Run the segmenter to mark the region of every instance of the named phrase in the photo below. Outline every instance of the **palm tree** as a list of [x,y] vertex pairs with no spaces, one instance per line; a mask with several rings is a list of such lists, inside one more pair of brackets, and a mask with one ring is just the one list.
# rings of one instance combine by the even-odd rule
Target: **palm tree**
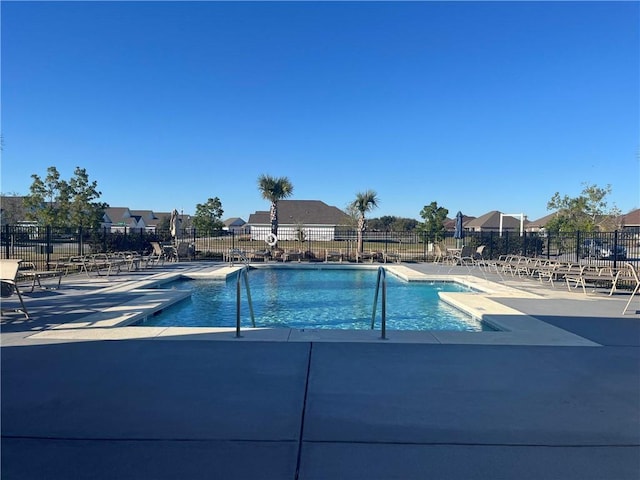
[[365,227],[365,214],[377,207],[379,200],[375,191],[371,190],[367,190],[366,192],[356,193],[356,199],[351,203],[351,208],[359,213],[358,224],[358,252],[363,254],[363,234]]
[[287,177],[276,178],[263,174],[258,179],[258,187],[264,199],[271,202],[270,212],[271,232],[272,234],[277,236],[278,224],[278,216],[277,209],[279,200],[290,197],[293,193],[293,185]]

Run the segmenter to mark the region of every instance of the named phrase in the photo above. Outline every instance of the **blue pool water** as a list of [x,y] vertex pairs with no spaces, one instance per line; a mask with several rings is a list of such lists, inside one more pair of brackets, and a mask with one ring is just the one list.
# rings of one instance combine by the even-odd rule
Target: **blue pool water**
[[[257,327],[281,327],[301,329],[370,329],[377,274],[376,270],[302,269],[257,269],[249,271],[249,282]],[[439,300],[438,292],[460,292],[471,291],[467,287],[451,282],[405,282],[387,273],[387,303],[386,314],[388,330],[440,330],[479,331],[487,329],[485,325]],[[191,298],[169,307],[160,313],[143,321],[140,325],[151,326],[167,326],[234,327],[236,323],[236,275],[225,281],[203,280],[183,280],[170,284],[172,288],[192,291]],[[247,327],[251,325],[246,293],[243,281],[241,293],[241,312],[242,326]],[[381,303],[380,293],[376,317],[376,329],[380,329]]]

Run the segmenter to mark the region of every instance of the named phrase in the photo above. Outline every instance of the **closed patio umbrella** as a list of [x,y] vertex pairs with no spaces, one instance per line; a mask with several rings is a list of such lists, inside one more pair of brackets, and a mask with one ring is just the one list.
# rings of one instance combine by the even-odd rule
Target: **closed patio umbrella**
[[460,247],[461,240],[463,239],[463,215],[459,210],[456,215],[456,219],[454,237],[457,241],[457,246]]
[[175,208],[171,213],[170,222],[170,230],[172,238],[176,238],[178,230],[178,212]]

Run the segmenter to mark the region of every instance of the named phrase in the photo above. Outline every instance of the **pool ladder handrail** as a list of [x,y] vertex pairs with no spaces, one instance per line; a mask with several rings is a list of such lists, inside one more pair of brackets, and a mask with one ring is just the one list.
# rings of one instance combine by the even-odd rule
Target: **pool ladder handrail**
[[252,327],[256,328],[255,319],[248,277],[249,266],[245,264],[238,272],[236,284],[236,338],[241,338],[240,329],[240,323],[241,287],[241,281],[244,276],[244,281],[251,318]]
[[375,320],[378,300],[378,296],[380,288],[382,285],[381,308],[381,340],[387,340],[386,335],[386,271],[384,267],[379,267],[378,272],[373,306],[373,310],[371,322],[371,330],[373,330],[375,326]]
[[238,256],[244,264],[248,266],[249,265],[249,261],[245,254],[245,252],[239,249],[233,248],[229,248],[229,262],[232,267],[234,264],[233,260],[233,256],[234,254]]

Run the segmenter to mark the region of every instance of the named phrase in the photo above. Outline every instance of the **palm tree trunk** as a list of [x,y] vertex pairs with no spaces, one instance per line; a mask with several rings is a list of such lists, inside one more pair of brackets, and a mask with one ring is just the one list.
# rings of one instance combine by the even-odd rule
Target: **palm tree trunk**
[[358,251],[361,255],[363,252],[363,234],[365,227],[365,220],[364,216],[361,216],[358,220]]
[[277,202],[272,202],[270,209],[270,213],[271,231],[272,234],[277,236],[278,226],[278,225]]

